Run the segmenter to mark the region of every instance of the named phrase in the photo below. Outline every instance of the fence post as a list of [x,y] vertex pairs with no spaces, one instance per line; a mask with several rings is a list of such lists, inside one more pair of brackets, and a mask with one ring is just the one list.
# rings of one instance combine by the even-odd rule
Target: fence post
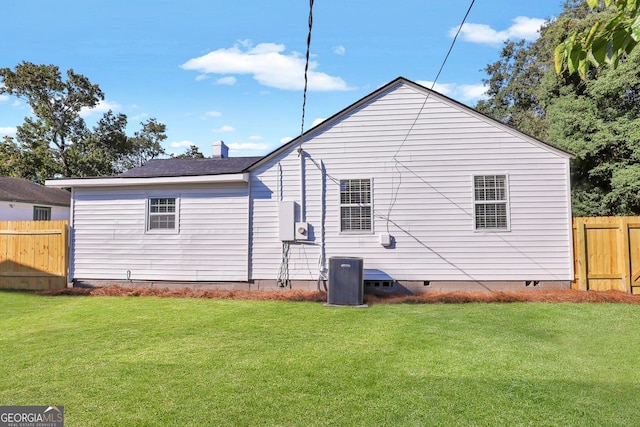
[[622,287],[626,292],[631,292],[631,266],[630,253],[629,228],[629,217],[619,217],[619,224],[620,233],[618,245],[619,261],[619,269],[621,273]]
[[580,217],[574,219],[576,238],[576,244],[575,253],[577,266],[576,271],[578,274],[578,278],[577,283],[578,289],[586,291],[588,288],[587,262],[586,243],[586,232],[585,219]]

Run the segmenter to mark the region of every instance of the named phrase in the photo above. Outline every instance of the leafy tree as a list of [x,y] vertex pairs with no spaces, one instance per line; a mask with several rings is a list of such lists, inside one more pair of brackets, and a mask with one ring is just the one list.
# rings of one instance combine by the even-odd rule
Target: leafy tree
[[544,77],[543,56],[537,53],[539,45],[526,45],[524,40],[516,42],[512,41],[506,42],[501,52],[499,61],[489,65],[485,69],[490,78],[483,81],[488,87],[487,93],[488,98],[479,102],[475,108],[497,119],[528,134],[542,138],[546,136],[545,110],[540,97],[537,92]]
[[591,67],[583,80],[577,75],[566,72],[560,75],[555,74],[553,54],[555,47],[570,34],[591,27],[594,22],[610,15],[610,11],[605,10],[594,13],[581,1],[567,1],[562,15],[547,23],[541,31],[541,37],[533,43],[507,41],[498,62],[486,66],[489,99],[477,103],[479,110],[501,121],[575,154],[572,160],[572,198],[574,215],[609,215],[640,214],[639,188],[640,176],[640,76],[640,49],[633,50],[628,57],[621,59],[619,67]]
[[525,40],[505,42],[498,61],[485,67],[488,78],[483,81],[488,88],[487,92],[488,98],[477,103],[476,109],[526,133],[541,139],[546,139],[548,133],[547,108],[550,100],[557,96],[561,86],[571,87],[575,90],[582,90],[583,86],[578,76],[566,75],[561,82],[555,74],[549,72],[553,49],[568,33],[586,25],[585,21],[589,15],[589,9],[579,0],[570,0],[565,2],[563,13],[553,21],[547,23],[541,30],[541,35],[534,43],[526,43]]
[[581,78],[585,79],[590,66],[597,66],[607,63],[616,68],[622,58],[630,53],[640,41],[640,0],[585,0],[589,7],[594,10],[602,10],[603,6],[610,9],[611,15],[604,17],[581,31],[574,31],[556,47],[554,55],[556,73],[561,74],[564,70],[572,74],[578,72]]
[[562,92],[548,108],[549,124],[549,141],[567,149],[575,154],[572,165],[574,186],[573,193],[577,213],[592,215],[613,215],[640,214],[640,201],[638,197],[638,186],[640,182],[640,67],[640,51],[634,51],[617,69],[606,68],[599,70],[598,74],[585,82],[583,91]]
[[191,158],[199,158],[201,159],[206,157],[203,154],[196,145],[191,145],[184,153],[176,155],[171,155],[172,158],[180,159]]
[[75,170],[80,171],[85,176],[113,175],[123,171],[118,166],[122,161],[121,157],[129,155],[130,145],[126,133],[127,119],[124,114],[114,114],[110,109],[98,122],[90,133],[71,148],[71,155],[73,159]]
[[0,157],[3,161],[0,164],[0,176],[7,176],[18,177],[22,176],[21,172],[22,165],[21,152],[19,147],[15,142],[13,138],[5,135],[0,143]]
[[131,137],[126,136],[127,117],[123,114],[105,113],[93,129],[89,129],[80,115],[82,108],[94,108],[105,96],[98,86],[93,84],[84,76],[68,69],[65,80],[56,65],[38,65],[23,61],[13,71],[9,68],[0,68],[0,74],[3,84],[0,88],[0,94],[6,93],[26,100],[32,109],[33,117],[26,117],[24,123],[17,128],[16,142],[5,140],[0,151],[0,162],[12,164],[12,174],[39,182],[57,175],[69,177],[100,176],[120,173],[149,159],[164,154],[161,143],[165,138],[166,126],[152,118],[141,124],[143,128]]
[[160,144],[167,138],[166,133],[166,126],[155,119],[151,118],[141,124],[143,128],[139,131],[135,132],[133,138],[131,138],[132,150],[132,155],[124,165],[125,169],[136,166],[140,166],[149,160],[166,153]]
[[124,114],[114,114],[110,109],[102,118],[93,129],[89,136],[80,143],[73,147],[74,158],[77,162],[77,169],[87,176],[108,175],[113,175],[121,173],[133,167],[144,164],[147,160],[157,157],[165,153],[160,143],[166,138],[165,132],[166,126],[153,118],[141,123],[142,129],[134,133],[133,137],[126,136],[127,118]]
[[15,72],[8,68],[0,68],[0,75],[3,79],[4,86],[0,88],[0,94],[6,93],[26,100],[34,112],[35,119],[27,118],[24,125],[18,128],[17,137],[19,141],[28,141],[32,152],[46,152],[49,146],[53,146],[56,152],[52,154],[62,167],[61,172],[67,176],[72,176],[72,171],[68,154],[69,147],[85,134],[85,122],[78,114],[83,107],[94,108],[99,101],[104,99],[104,95],[97,85],[92,85],[87,78],[71,70],[67,70],[67,80],[63,80],[58,67],[51,65],[36,65],[26,61],[16,66]]

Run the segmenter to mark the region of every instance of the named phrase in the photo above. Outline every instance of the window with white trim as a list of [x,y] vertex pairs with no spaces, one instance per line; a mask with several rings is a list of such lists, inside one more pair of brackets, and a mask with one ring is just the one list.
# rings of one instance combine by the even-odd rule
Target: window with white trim
[[340,214],[341,226],[340,230],[343,232],[349,232],[372,231],[372,208],[371,179],[348,179],[346,180],[340,180]]
[[46,221],[51,220],[51,207],[34,206],[33,213],[33,220],[38,221],[42,220]]
[[176,198],[149,198],[148,207],[147,230],[177,230],[177,208],[176,210],[177,203]]
[[507,230],[509,226],[508,216],[507,185],[506,175],[484,175],[480,176],[474,176],[474,188],[475,230]]

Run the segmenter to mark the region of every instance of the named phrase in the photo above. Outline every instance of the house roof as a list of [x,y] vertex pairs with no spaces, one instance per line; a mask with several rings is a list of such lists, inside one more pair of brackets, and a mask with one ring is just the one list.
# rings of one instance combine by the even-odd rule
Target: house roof
[[403,77],[399,77],[333,115],[318,125],[312,128],[285,144],[277,148],[273,151],[251,165],[250,169],[252,170],[268,162],[275,157],[302,143],[311,139],[333,125],[345,116],[374,99],[379,97],[393,89],[401,85],[408,85],[431,96],[433,96],[454,107],[465,111],[510,133],[518,135],[537,145],[555,153],[563,157],[572,158],[573,154],[552,145],[546,142],[526,134],[491,117],[455,100],[407,79]]
[[141,178],[164,177],[194,176],[230,174],[235,174],[243,172],[251,165],[263,157],[227,157],[223,158],[189,159],[156,159],[150,160],[142,166],[136,167],[117,176],[124,178]]
[[[81,187],[131,185],[137,185],[179,183],[247,182],[249,171],[254,170],[280,155],[323,132],[347,115],[373,100],[402,85],[407,85],[430,96],[436,97],[441,101],[475,116],[480,119],[556,154],[569,159],[572,154],[513,128],[455,100],[402,77],[399,77],[335,114],[320,124],[312,128],[263,157],[234,157],[195,159],[156,159],[150,160],[142,166],[136,167],[115,177],[74,178],[46,181],[48,186],[63,188],[68,187]],[[195,177],[202,177],[199,181]]]
[[5,176],[0,176],[0,200],[48,205],[65,206],[70,206],[70,192],[55,188],[51,188],[38,184],[32,182],[26,179],[9,177]]
[[262,158],[260,157],[226,157],[224,158],[190,159],[154,159],[150,160],[142,166],[136,167],[117,176],[82,178],[66,178],[46,181],[47,186],[60,188],[97,187],[142,186],[172,184],[211,184],[248,182],[249,178],[248,167]]

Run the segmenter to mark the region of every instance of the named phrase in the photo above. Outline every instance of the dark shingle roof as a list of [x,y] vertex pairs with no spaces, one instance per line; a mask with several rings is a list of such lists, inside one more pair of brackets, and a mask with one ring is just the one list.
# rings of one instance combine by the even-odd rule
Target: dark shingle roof
[[70,192],[65,190],[46,187],[42,185],[34,183],[26,179],[9,177],[5,176],[0,176],[0,200],[52,205],[65,206],[70,206]]
[[263,157],[227,157],[225,158],[189,159],[156,159],[150,160],[142,166],[134,168],[117,176],[120,177],[132,178],[143,177],[167,177],[190,176],[231,174],[243,172],[251,165]]

